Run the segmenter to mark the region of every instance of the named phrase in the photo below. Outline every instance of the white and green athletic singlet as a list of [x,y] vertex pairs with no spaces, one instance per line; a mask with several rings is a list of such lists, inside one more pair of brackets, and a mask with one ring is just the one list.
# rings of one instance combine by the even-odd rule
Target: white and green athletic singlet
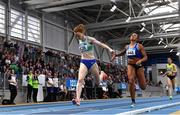
[[89,36],[85,36],[85,39],[83,40],[79,40],[79,48],[82,54],[83,53],[88,52],[86,53],[91,52],[93,53],[94,48],[93,50],[93,46],[94,47],[92,43],[90,43],[90,41],[88,39]]

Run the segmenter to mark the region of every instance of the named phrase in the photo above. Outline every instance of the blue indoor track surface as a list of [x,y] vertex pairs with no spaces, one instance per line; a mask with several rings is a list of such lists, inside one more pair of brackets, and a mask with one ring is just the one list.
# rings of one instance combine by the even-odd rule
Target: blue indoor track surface
[[[35,114],[74,114],[72,115],[79,114],[77,115],[84,114],[123,114],[123,112],[128,112],[137,110],[145,108],[153,107],[162,105],[171,104],[175,103],[180,102],[180,95],[173,97],[173,100],[169,100],[169,98],[167,97],[161,97],[141,98],[137,98],[136,101],[136,106],[133,108],[130,107],[131,100],[129,99],[131,98],[122,99],[124,98],[119,99],[95,100],[87,101],[83,101],[81,102],[81,106],[76,106],[71,104],[73,103],[69,102],[62,102],[50,103],[30,104],[7,106],[0,106],[0,115],[4,114],[8,115],[9,114],[16,114],[20,115]],[[149,112],[143,112],[139,114],[170,114],[180,110],[180,103],[179,105],[163,108],[157,110],[153,110]]]

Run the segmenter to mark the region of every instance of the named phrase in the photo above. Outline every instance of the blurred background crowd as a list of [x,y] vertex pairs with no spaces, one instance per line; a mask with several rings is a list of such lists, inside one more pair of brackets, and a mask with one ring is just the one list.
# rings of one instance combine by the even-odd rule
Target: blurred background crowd
[[[4,82],[9,82],[9,84],[20,88],[10,89],[11,93],[15,92],[22,89],[22,84],[23,80],[22,79],[23,75],[27,75],[27,84],[33,87],[29,89],[27,87],[27,102],[31,102],[31,94],[33,91],[33,97],[37,97],[37,91],[32,88],[38,89],[39,81],[35,78],[40,75],[44,75],[46,84],[43,88],[44,94],[43,92],[44,97],[44,101],[70,100],[73,97],[75,89],[69,89],[66,84],[69,79],[73,80],[77,80],[78,75],[78,71],[80,60],[80,56],[72,54],[66,54],[68,53],[52,50],[50,49],[46,51],[43,51],[43,48],[36,46],[25,44],[18,42],[11,43],[7,42],[2,42],[0,49],[0,66],[1,80],[3,75],[7,80]],[[98,60],[98,64],[101,70],[105,71],[108,76],[107,80],[102,82],[98,88],[95,88],[93,83],[94,77],[90,74],[88,74],[85,80],[85,85],[83,89],[82,97],[83,99],[102,98],[111,98],[122,97],[122,92],[121,88],[119,84],[122,83],[127,84],[127,71],[125,66],[110,63],[102,62]],[[11,98],[14,104],[14,99],[18,93],[14,93],[14,94]],[[15,78],[15,83],[11,80],[13,75]],[[153,83],[147,80],[149,85],[154,85]],[[37,102],[37,99],[33,99],[34,102]],[[11,86],[6,86],[9,87]]]

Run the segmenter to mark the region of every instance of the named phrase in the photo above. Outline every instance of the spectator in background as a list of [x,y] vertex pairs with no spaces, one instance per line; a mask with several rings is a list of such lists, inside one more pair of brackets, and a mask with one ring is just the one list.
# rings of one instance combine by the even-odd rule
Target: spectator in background
[[8,78],[9,85],[10,93],[10,104],[15,104],[14,101],[17,95],[17,85],[16,76],[14,70],[12,70],[11,69],[10,74]]
[[92,78],[88,76],[86,80],[85,81],[85,85],[87,96],[88,99],[92,99],[92,89],[93,87]]
[[54,73],[53,82],[54,85],[53,98],[54,101],[57,101],[57,97],[56,99],[57,95],[59,88],[59,84],[58,86],[59,82],[58,75],[57,73]]
[[81,98],[81,100],[87,99],[86,95],[84,94],[86,94],[85,85],[83,83],[82,88],[82,90],[80,98]]
[[113,84],[113,91],[114,97],[113,95],[114,98],[118,97],[121,98],[121,95],[118,90],[119,86],[118,88],[119,83],[118,85],[118,81],[117,78]]
[[53,78],[51,71],[48,71],[47,74],[46,82],[47,88],[47,96],[45,101],[50,102],[54,101],[53,100],[54,87]]
[[33,101],[36,102],[37,102],[37,98],[38,90],[39,82],[38,78],[39,74],[38,71],[35,71],[35,73],[32,80],[33,86]]
[[27,76],[27,103],[31,102],[31,98],[33,89],[33,70],[30,70],[28,75]]
[[3,49],[1,47],[0,49],[0,61],[2,61],[3,53]]
[[100,84],[100,85],[102,88],[97,91],[100,92],[101,92],[99,96],[101,96],[99,98],[107,99],[108,97],[107,92],[108,94],[108,91],[107,80],[103,79]]
[[122,98],[122,88],[120,86],[121,81],[120,83],[119,81],[118,85],[118,89],[119,97]]
[[111,76],[109,76],[109,78],[107,82],[108,90],[109,97],[112,98],[113,94],[113,81]]
[[11,63],[10,56],[8,52],[5,54],[5,63],[6,65],[10,65]]
[[163,85],[161,81],[159,81],[158,85],[161,89],[161,93],[160,91],[161,94],[160,94],[162,98],[163,94]]
[[59,92],[61,96],[61,100],[65,100],[66,98],[67,93],[67,89],[64,81],[60,86],[60,92]]
[[[21,47],[21,46],[17,46],[17,44],[5,42],[4,46],[0,51],[0,59],[1,73],[6,73],[6,71],[10,68],[11,68],[16,71],[15,72],[17,76],[16,77],[20,80],[21,80],[22,74],[27,75],[29,75],[31,69],[35,71],[38,70],[42,72],[49,71],[49,70],[54,71],[51,73],[59,73],[58,77],[60,81],[65,81],[65,79],[77,79],[80,60],[80,56],[77,56],[58,51],[48,50],[47,53],[44,53],[45,55],[42,54],[42,52],[41,48],[35,46],[31,46],[28,44],[24,44],[24,50],[22,46],[22,51],[22,52],[17,48]],[[122,82],[125,78],[126,83],[127,81],[126,69],[123,67],[106,63],[97,61],[98,63],[105,72],[112,77],[112,82],[114,82],[116,78],[117,79]],[[92,84],[92,79],[91,77],[87,78],[87,79],[85,87],[87,88],[86,92],[89,99],[93,98],[92,97],[92,88],[91,90]],[[67,90],[66,89],[65,85],[60,85],[64,87],[60,91],[61,94],[66,95]],[[32,89],[30,94],[27,90],[27,102],[31,101],[31,97]],[[31,80],[30,78],[28,83],[30,82],[31,85]],[[18,54],[21,52],[22,55]],[[117,76],[117,75],[122,75],[118,77]]]

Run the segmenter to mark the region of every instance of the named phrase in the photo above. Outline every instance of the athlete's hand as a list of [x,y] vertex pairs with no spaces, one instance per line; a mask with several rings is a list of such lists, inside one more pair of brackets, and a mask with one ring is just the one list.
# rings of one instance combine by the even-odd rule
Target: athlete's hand
[[111,59],[112,63],[113,62],[116,56],[114,49],[111,53],[112,58]]
[[136,62],[136,65],[140,65],[142,62],[143,61],[139,60]]
[[164,77],[167,75],[167,71],[166,73],[161,76]]
[[114,54],[115,56],[115,51],[113,49],[111,52],[112,57]]
[[173,71],[172,76],[176,76],[176,72],[174,72]]
[[116,56],[114,54],[111,59],[112,63],[114,61]]

